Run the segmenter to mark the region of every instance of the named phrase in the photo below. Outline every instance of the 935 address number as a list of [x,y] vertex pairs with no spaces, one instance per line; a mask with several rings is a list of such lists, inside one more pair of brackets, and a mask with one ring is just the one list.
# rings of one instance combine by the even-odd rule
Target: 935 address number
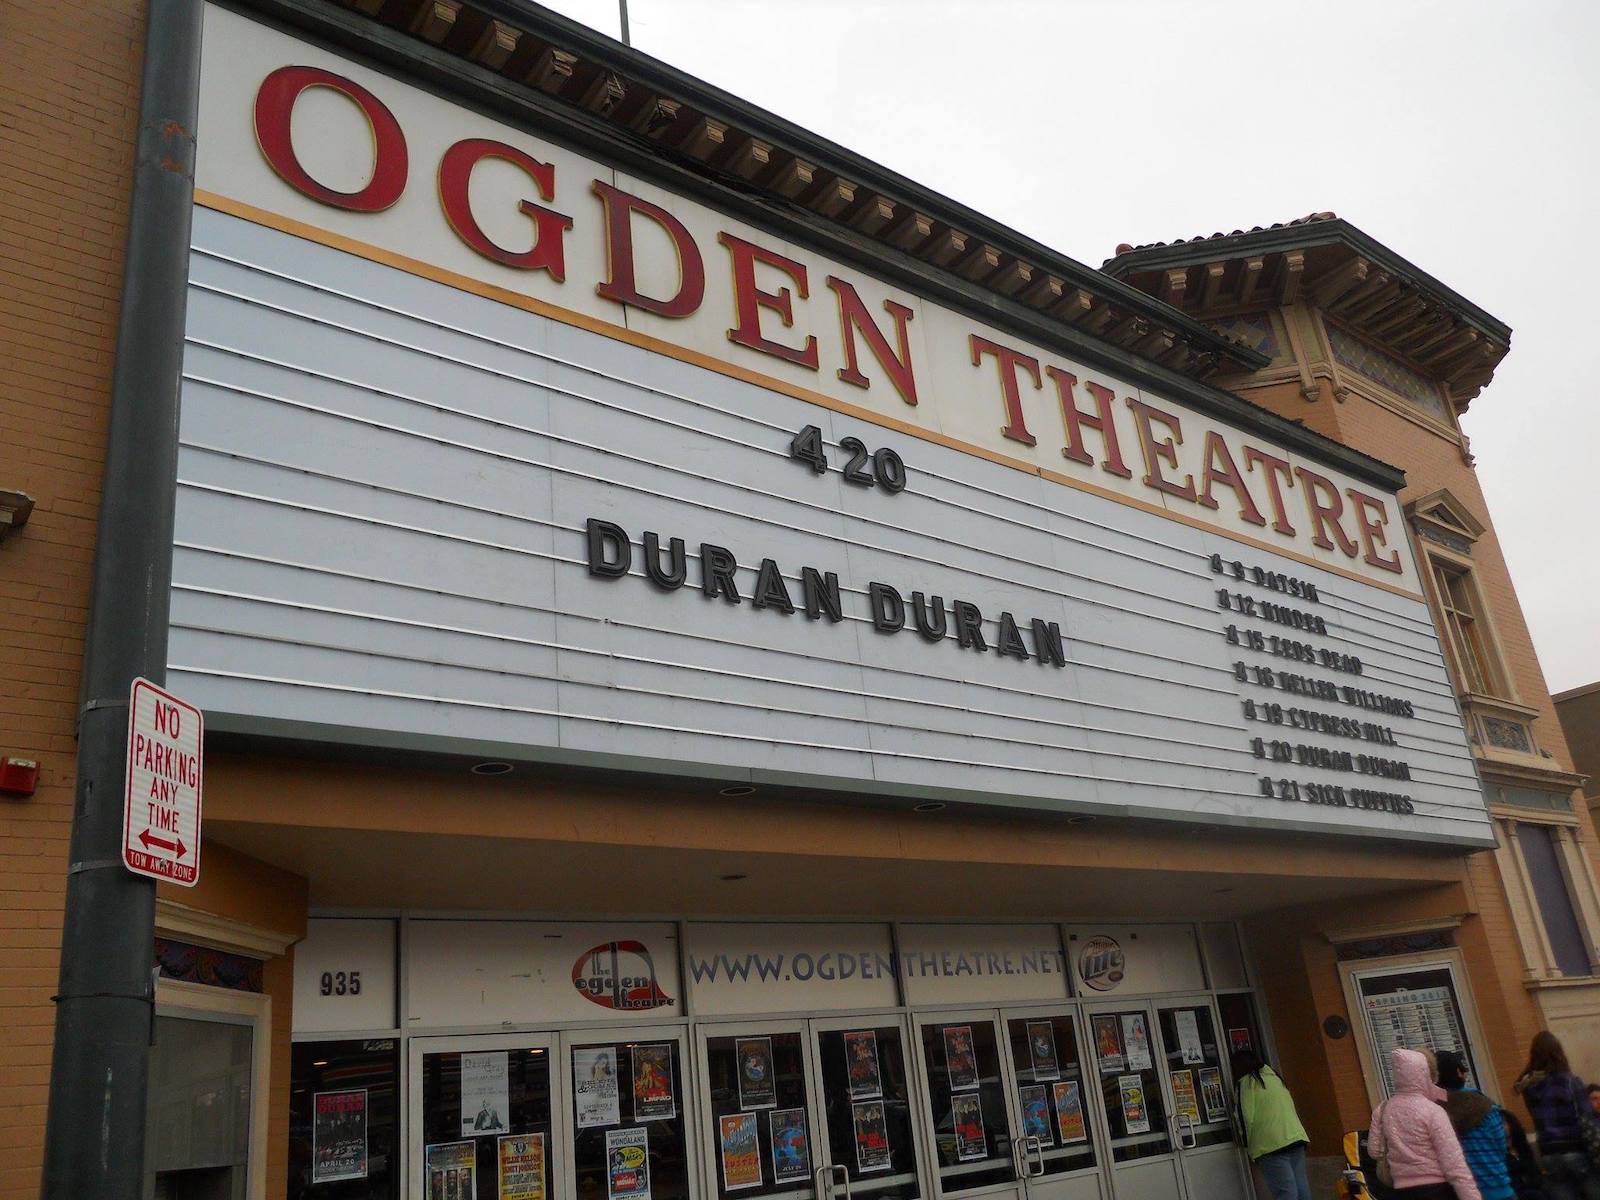
[[319,991],[321,996],[360,996],[362,988],[360,970],[348,971],[322,972],[319,982]]
[[[871,452],[858,438],[847,436],[839,440],[840,449],[852,455],[840,472],[845,482],[864,487],[876,486],[892,494],[900,493],[907,487],[907,471],[902,459],[896,451],[886,447]],[[809,465],[817,475],[825,474],[829,466],[820,428],[815,425],[808,425],[795,434],[790,443],[790,456]],[[871,471],[865,469],[870,459]]]

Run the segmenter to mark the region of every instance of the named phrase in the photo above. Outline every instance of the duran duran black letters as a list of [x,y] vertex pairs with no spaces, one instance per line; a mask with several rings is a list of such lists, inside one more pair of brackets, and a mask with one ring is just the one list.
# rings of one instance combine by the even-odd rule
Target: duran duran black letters
[[[636,548],[644,576],[660,590],[673,592],[691,583],[691,569],[698,563],[695,581],[706,598],[763,609],[834,623],[844,620],[844,596],[836,573],[802,566],[796,586],[771,557],[761,559],[749,589],[741,589],[736,577],[741,565],[731,549],[705,542],[691,556],[682,538],[663,539],[647,530],[636,543],[621,525],[589,517],[586,528],[588,573],[599,578],[621,578],[632,573]],[[1065,640],[1058,622],[1029,617],[1020,622],[1009,610],[987,619],[977,604],[912,590],[908,594],[887,583],[873,581],[867,586],[867,617],[884,635],[911,631],[930,644],[953,638],[960,648],[1061,668],[1066,665]]]

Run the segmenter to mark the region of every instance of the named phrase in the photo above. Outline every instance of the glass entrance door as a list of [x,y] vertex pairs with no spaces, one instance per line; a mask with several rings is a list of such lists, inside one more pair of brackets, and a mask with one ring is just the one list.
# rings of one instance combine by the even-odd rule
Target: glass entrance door
[[1095,1068],[1086,1048],[1078,1021],[1071,1010],[1061,1008],[1038,1010],[1008,1010],[1001,1013],[1022,1136],[1031,1140],[1024,1144],[1028,1200],[1106,1200],[1105,1182],[1100,1168],[1104,1120],[1100,1113]]
[[686,1200],[697,1195],[694,1162],[688,1142],[690,1095],[685,1033],[678,1027],[602,1028],[567,1031],[559,1037],[564,1089],[567,1095],[566,1191],[555,1194],[579,1200]]
[[415,1200],[500,1200],[508,1196],[545,1197],[558,1194],[565,1149],[561,1077],[554,1067],[554,1038],[549,1033],[466,1037],[418,1037],[410,1042],[409,1195]]
[[814,1147],[813,1176],[823,1182],[822,1192],[839,1200],[916,1200],[923,1195],[914,1095],[909,1074],[909,1039],[903,1018],[879,1014],[855,1017],[835,1017],[810,1021],[813,1073],[818,1082],[818,1134]]
[[1178,1162],[1190,1197],[1223,1200],[1242,1200],[1250,1194],[1250,1185],[1231,1119],[1225,1048],[1218,1036],[1219,1023],[1209,998],[1200,996],[1159,1002],[1157,1009],[1160,1055],[1169,1088],[1173,1119],[1178,1139]]
[[943,1196],[980,1196],[1022,1200],[1022,1180],[1032,1165],[1015,1133],[1021,1118],[1013,1106],[1015,1084],[995,1011],[915,1013],[918,1057],[925,1086],[924,1111],[931,1128],[931,1145],[937,1192]]
[[702,1111],[707,1115],[702,1135],[704,1158],[717,1199],[771,1197],[811,1200],[816,1196],[815,1134],[819,1121],[807,1022],[801,1021],[743,1021],[698,1027]]
[[1184,1192],[1173,1128],[1169,1122],[1167,1104],[1157,1060],[1155,1024],[1152,1007],[1142,1001],[1087,1005],[1088,1042],[1093,1052],[1093,1090],[1100,1099],[1086,1098],[1086,1103],[1097,1103],[1105,1118],[1113,1191],[1118,1200],[1183,1200]]

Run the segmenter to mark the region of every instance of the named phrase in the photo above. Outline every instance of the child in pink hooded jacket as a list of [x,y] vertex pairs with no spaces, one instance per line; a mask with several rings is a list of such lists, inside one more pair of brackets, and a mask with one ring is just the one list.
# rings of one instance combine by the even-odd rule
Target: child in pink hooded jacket
[[1375,1160],[1387,1155],[1397,1200],[1444,1200],[1453,1194],[1456,1200],[1482,1200],[1446,1111],[1434,1098],[1435,1087],[1428,1061],[1421,1052],[1397,1048],[1390,1055],[1394,1094],[1372,1114],[1368,1145]]

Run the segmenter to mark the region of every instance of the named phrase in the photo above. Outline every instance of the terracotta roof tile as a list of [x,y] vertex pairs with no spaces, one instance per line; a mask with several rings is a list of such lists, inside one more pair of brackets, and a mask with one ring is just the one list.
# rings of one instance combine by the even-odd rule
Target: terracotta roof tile
[[1119,244],[1116,249],[1117,256],[1137,250],[1143,250],[1220,239],[1265,231],[1298,226],[1314,222],[1338,219],[1334,212],[1317,212],[1285,222],[1275,223],[1269,226],[1257,226],[1248,230],[1238,229],[1229,233],[1217,232],[1210,235],[1198,235],[1192,238],[1178,238],[1171,242],[1155,242],[1136,246],[1128,243]]

